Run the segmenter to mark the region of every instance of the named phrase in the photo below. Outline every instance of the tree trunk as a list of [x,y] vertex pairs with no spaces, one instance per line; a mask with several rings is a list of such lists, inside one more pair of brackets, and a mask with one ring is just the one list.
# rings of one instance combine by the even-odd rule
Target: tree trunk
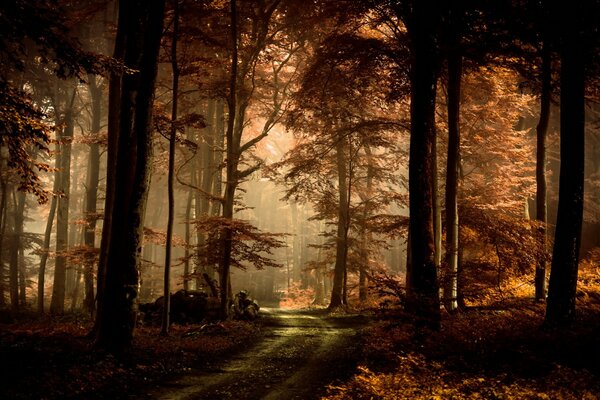
[[[97,337],[99,329],[100,320],[97,316],[103,312],[101,309],[104,303],[105,284],[108,266],[107,266],[112,227],[112,216],[114,203],[118,144],[120,124],[120,118],[122,75],[116,72],[111,72],[109,77],[108,110],[108,127],[106,173],[106,184],[102,231],[97,274],[96,317],[92,331],[89,335]],[[117,29],[113,54],[113,58],[122,62],[125,49],[126,34],[124,27]]]
[[[95,232],[97,220],[97,204],[100,164],[100,151],[99,144],[95,140],[90,146],[89,160],[86,181],[86,187],[85,216],[86,222],[84,234],[84,243],[90,252],[84,264],[84,309],[92,315],[94,311],[94,257],[91,250],[95,248],[96,235]],[[92,119],[91,134],[94,139],[97,138],[101,128],[101,122],[102,110],[101,106],[102,98],[102,90],[98,85],[95,76],[89,76],[89,87],[92,103]]]
[[70,185],[71,153],[71,146],[74,130],[74,122],[73,109],[76,92],[76,88],[74,88],[69,104],[67,104],[65,112],[65,127],[60,138],[60,168],[57,172],[56,178],[59,182],[59,189],[60,195],[57,202],[56,245],[56,250],[55,267],[53,288],[50,309],[51,314],[59,315],[64,313],[64,309],[66,286],[67,260],[65,253],[68,249],[69,215]]
[[437,137],[433,140],[432,151],[432,176],[433,218],[434,240],[434,263],[438,272],[440,268],[442,256],[442,214],[441,197],[439,193],[439,181],[437,147]]
[[[541,246],[545,252],[547,245],[546,233],[547,215],[547,194],[546,171],[546,139],[550,117],[551,95],[551,56],[548,44],[544,43],[542,51],[542,65],[540,111],[539,121],[536,129],[537,137],[536,180],[536,219],[541,225],[537,233]],[[544,256],[537,261],[535,273],[535,299],[539,301],[546,299],[546,261]]]
[[[197,191],[196,202],[195,207],[197,218],[206,218],[210,213],[210,195],[212,195],[214,174],[214,147],[216,127],[215,108],[216,101],[210,98],[207,105],[206,114],[208,125],[202,137],[200,145],[200,167],[197,172],[198,181],[201,191]],[[198,264],[199,270],[197,271],[198,277],[202,274],[206,272],[212,277],[214,276],[214,265],[208,265],[207,257],[198,257]],[[205,248],[207,237],[202,231],[197,231],[197,246],[199,253]],[[198,282],[202,282],[201,278]]]
[[415,313],[416,328],[427,327],[439,330],[440,320],[437,269],[435,265],[434,254],[433,209],[433,150],[435,138],[435,108],[438,58],[436,33],[440,17],[439,6],[433,0],[413,3],[413,14],[409,27],[412,48],[411,77],[411,122],[409,176],[411,255],[412,266],[410,296],[408,300],[409,309]]
[[[215,151],[213,155],[213,183],[212,192],[214,196],[220,197],[222,194],[222,177],[223,151],[225,144],[224,107],[224,102],[220,100],[216,103],[215,136]],[[218,200],[212,201],[211,210],[211,215],[216,216],[220,214],[222,203]]]
[[[193,198],[194,190],[189,189],[187,193],[186,207],[185,212],[185,234],[184,265],[184,272],[183,287],[185,291],[190,290],[190,263],[191,233],[191,228],[190,223]],[[192,168],[192,174],[195,173]]]
[[8,203],[7,200],[8,192],[7,187],[7,183],[3,174],[0,174],[0,183],[1,193],[2,197],[0,201],[0,307],[6,305],[5,298],[5,294],[6,290],[5,283],[6,278],[5,275],[4,250],[4,242],[7,224],[7,207]]
[[[26,278],[27,280],[27,275],[23,245],[24,244],[20,243],[21,245],[18,252],[18,256],[19,264],[18,262],[19,276],[19,303],[21,308],[26,307],[27,301],[27,297],[26,293],[27,285]],[[23,200],[24,202],[25,193],[21,191],[19,195],[23,195]]]
[[[45,230],[44,237],[43,251],[40,258],[40,264],[38,276],[38,302],[37,309],[40,314],[44,314],[45,292],[44,294],[45,284],[45,278],[48,255],[50,248],[51,235],[57,207],[57,193],[59,189],[59,185],[58,172],[55,176],[53,187],[53,195],[51,199],[50,208]],[[55,161],[55,168],[58,170],[60,166],[60,158],[58,155],[60,146],[58,140],[55,146],[57,155]]]
[[[230,221],[233,219],[233,215],[234,197],[237,184],[237,163],[239,155],[234,151],[240,146],[235,146],[233,140],[238,106],[236,101],[237,93],[238,63],[238,45],[237,6],[236,1],[230,1],[231,37],[232,48],[231,63],[231,68],[229,86],[229,95],[227,100],[228,106],[228,115],[226,135],[226,155],[227,159],[226,166],[226,176],[225,191],[223,207],[223,218]],[[228,318],[229,310],[230,267],[233,235],[230,227],[226,226],[222,230],[220,240],[222,248],[221,260],[219,265],[220,283],[221,317],[224,319]]]
[[163,335],[168,335],[170,320],[169,322],[170,306],[170,284],[171,256],[174,218],[174,179],[175,157],[175,149],[177,129],[176,127],[178,107],[179,69],[177,59],[177,44],[179,29],[179,5],[178,0],[173,1],[174,12],[173,17],[173,35],[171,45],[171,63],[173,76],[172,89],[172,99],[171,122],[169,144],[168,185],[168,217],[165,248],[164,284],[163,288],[164,304],[163,302],[161,333]]
[[370,201],[372,197],[374,169],[372,159],[372,153],[369,146],[365,144],[365,154],[368,162],[367,169],[366,184],[365,191],[361,196],[361,200],[364,204],[362,219],[363,219],[360,230],[361,245],[360,254],[361,260],[359,266],[359,299],[361,302],[365,302],[368,296],[367,277],[369,266],[369,257],[368,244],[371,239],[371,236],[368,232],[366,221],[369,215]]
[[349,211],[348,182],[347,160],[345,152],[345,147],[344,138],[338,137],[336,148],[338,183],[338,194],[339,198],[338,207],[338,217],[336,247],[336,258],[334,270],[333,284],[330,302],[328,308],[333,309],[344,304],[344,298],[343,294],[346,269],[348,247],[347,244],[347,239],[349,224]]
[[11,238],[10,256],[9,263],[9,275],[11,310],[15,312],[20,310],[19,293],[19,254],[22,247],[21,239],[23,232],[25,197],[25,192],[20,192],[16,193],[16,188],[13,192],[13,226]]
[[585,131],[585,71],[584,54],[587,49],[583,48],[581,34],[578,28],[580,24],[579,7],[566,7],[567,13],[564,18],[564,34],[561,53],[560,146],[560,182],[557,220],[545,319],[546,325],[563,327],[571,324],[575,318],[577,278],[583,214],[584,187]]
[[462,57],[457,48],[451,48],[448,57],[448,143],[447,166],[445,202],[446,202],[446,255],[447,265],[444,283],[444,305],[447,311],[452,312],[458,308],[458,248],[459,226],[458,203],[458,180],[460,157],[460,107],[462,64]]
[[150,176],[152,106],[165,4],[164,0],[138,0],[119,3],[118,37],[121,31],[125,46],[123,59],[126,66],[139,72],[123,75],[120,87],[120,109],[114,187],[113,203],[110,208],[112,214],[108,237],[106,266],[103,293],[97,315],[96,346],[118,354],[130,348],[134,332],[139,279],[139,267],[143,238],[143,227]]

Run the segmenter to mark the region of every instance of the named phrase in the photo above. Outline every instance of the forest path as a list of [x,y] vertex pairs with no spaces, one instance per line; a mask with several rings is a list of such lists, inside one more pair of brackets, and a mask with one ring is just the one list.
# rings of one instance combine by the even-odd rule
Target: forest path
[[360,353],[359,330],[366,325],[368,319],[355,315],[328,317],[321,312],[296,311],[275,309],[261,309],[262,323],[264,331],[262,339],[239,353],[204,367],[200,367],[187,374],[172,381],[162,383],[141,398],[169,400],[200,399],[220,400],[229,399],[264,399],[268,400],[283,399],[317,399],[325,393],[327,385],[339,379],[344,379],[354,372]]

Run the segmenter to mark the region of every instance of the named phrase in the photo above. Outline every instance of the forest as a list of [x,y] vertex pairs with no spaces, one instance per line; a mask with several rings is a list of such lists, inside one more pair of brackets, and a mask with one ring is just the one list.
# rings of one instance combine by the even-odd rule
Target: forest
[[5,0],[0,5],[0,399],[600,399],[600,0],[557,2],[533,0]]

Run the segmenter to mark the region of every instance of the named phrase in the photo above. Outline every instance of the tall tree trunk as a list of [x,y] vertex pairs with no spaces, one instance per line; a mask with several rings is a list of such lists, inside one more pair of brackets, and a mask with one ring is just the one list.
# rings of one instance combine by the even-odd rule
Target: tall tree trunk
[[458,181],[460,157],[460,107],[462,64],[462,57],[457,48],[453,47],[449,50],[448,61],[448,144],[446,186],[445,200],[446,206],[446,250],[447,268],[445,272],[444,289],[443,293],[444,299],[444,305],[447,311],[452,312],[458,308],[458,270],[459,266],[458,259],[459,223],[458,206]]
[[174,218],[174,180],[175,158],[177,127],[176,125],[178,113],[179,75],[180,73],[177,60],[177,45],[179,30],[179,0],[173,0],[173,33],[171,45],[171,64],[173,76],[172,89],[172,99],[171,122],[169,144],[168,185],[168,217],[165,250],[164,282],[163,291],[164,300],[162,314],[161,335],[168,335],[170,322],[169,318],[170,310],[170,284],[171,256]]
[[4,306],[6,304],[5,299],[5,294],[6,290],[5,283],[5,275],[4,250],[4,242],[7,224],[7,204],[8,206],[7,198],[8,194],[6,178],[2,173],[0,179],[0,188],[2,196],[0,200],[0,306]]
[[336,147],[336,151],[338,182],[338,194],[339,198],[338,207],[338,218],[336,244],[336,258],[334,270],[333,284],[330,302],[328,308],[333,309],[344,304],[344,298],[343,293],[347,262],[348,245],[347,240],[349,224],[349,208],[347,158],[345,152],[345,139],[338,136]]
[[[26,278],[27,280],[27,274],[25,262],[25,257],[22,242],[18,252],[18,256],[19,282],[19,303],[21,308],[26,307],[27,301],[27,297],[26,293],[27,285]],[[24,197],[25,193],[21,191],[20,195]]]
[[[108,130],[107,149],[106,172],[106,186],[101,240],[98,264],[97,280],[96,309],[96,317],[92,331],[89,335],[98,336],[100,320],[97,315],[104,313],[101,309],[104,303],[105,284],[108,266],[108,254],[110,246],[115,190],[117,154],[120,122],[120,118],[122,75],[116,72],[111,72],[109,77],[108,110]],[[125,48],[125,34],[124,29],[117,29],[113,57],[117,60],[122,61]]]
[[[536,129],[537,137],[536,180],[536,219],[541,225],[537,233],[539,238],[540,244],[545,252],[547,245],[546,233],[547,215],[547,198],[546,167],[546,139],[550,117],[551,103],[551,54],[548,44],[544,42],[542,52],[542,63],[540,111],[539,121]],[[543,257],[537,261],[535,273],[535,296],[536,300],[544,300],[546,296],[546,259]]]
[[566,326],[573,322],[575,316],[578,267],[583,215],[585,142],[585,69],[583,39],[578,27],[581,23],[579,6],[567,7],[563,25],[564,34],[561,52],[561,62],[560,137],[560,181],[557,220],[549,286],[545,321],[548,326]]
[[[196,192],[196,212],[197,218],[206,218],[210,213],[210,195],[212,195],[214,172],[213,160],[214,156],[214,147],[216,123],[215,114],[215,100],[209,98],[206,111],[206,118],[209,123],[202,136],[200,147],[200,167],[197,172],[198,182],[201,190]],[[199,282],[204,282],[201,277],[203,273],[208,273],[212,279],[214,276],[214,265],[208,265],[207,257],[198,257],[199,262],[198,265],[199,269],[197,272]],[[197,231],[197,247],[199,253],[203,251],[206,245],[207,238],[205,232]]]
[[72,141],[74,130],[74,119],[73,110],[76,91],[74,87],[71,98],[66,106],[64,123],[65,127],[60,138],[60,168],[55,179],[59,179],[59,189],[60,195],[58,199],[57,211],[56,234],[56,250],[55,267],[52,297],[50,307],[51,314],[59,315],[64,313],[64,309],[66,286],[67,258],[65,253],[68,249],[69,213],[70,187],[71,151]]
[[291,218],[293,237],[292,252],[293,276],[293,281],[300,281],[302,273],[302,267],[300,264],[300,244],[301,240],[299,232],[298,213],[298,204],[293,198],[290,202],[290,208]]
[[103,292],[97,314],[96,346],[115,353],[120,353],[130,348],[133,337],[139,281],[139,267],[143,238],[143,227],[150,176],[152,106],[165,4],[164,0],[138,0],[119,3],[119,18],[117,38],[121,32],[124,45],[123,59],[126,66],[140,72],[122,75],[119,100],[120,107],[116,162],[111,210],[110,231],[108,235],[106,262]]
[[25,196],[25,192],[17,192],[15,188],[13,194],[13,227],[11,237],[11,241],[9,265],[9,276],[11,308],[12,311],[17,311],[20,309],[19,294],[19,254],[22,247],[21,238],[22,240],[24,218]]
[[[95,140],[90,146],[89,160],[86,181],[85,215],[86,223],[84,233],[84,244],[90,250],[95,248],[96,235],[95,231],[98,218],[97,215],[97,203],[100,167],[100,150],[98,142]],[[92,103],[92,119],[91,134],[93,139],[97,139],[101,127],[102,105],[102,91],[96,80],[96,76],[89,76],[89,87]],[[83,302],[85,310],[92,315],[94,311],[94,257],[91,251],[85,262],[84,267],[84,300]]]
[[359,299],[361,302],[365,302],[368,296],[367,277],[369,266],[369,259],[368,244],[371,239],[371,236],[368,232],[366,221],[370,213],[370,200],[372,197],[374,169],[372,159],[372,153],[370,148],[367,144],[365,147],[365,152],[368,164],[367,169],[366,184],[365,191],[361,196],[361,200],[364,204],[362,219],[363,219],[360,230],[361,245],[360,254],[361,260],[359,266]]
[[[183,290],[190,290],[190,260],[191,256],[190,252],[191,244],[191,214],[193,198],[194,190],[189,189],[187,193],[186,205],[185,214],[185,230],[184,237],[185,241],[184,258],[184,271]],[[195,172],[192,168],[192,174]]]
[[[57,195],[59,188],[60,181],[58,178],[58,172],[55,175],[53,187],[53,194],[51,200],[49,213],[44,235],[43,251],[40,258],[40,265],[38,275],[38,302],[37,309],[40,314],[44,314],[45,292],[44,293],[45,286],[45,280],[46,268],[50,247],[51,235],[57,207]],[[57,171],[60,169],[60,157],[57,155],[60,154],[60,145],[57,140],[55,147],[56,149],[55,167]]]
[[[226,176],[225,191],[223,207],[223,217],[227,220],[233,220],[233,215],[234,197],[237,184],[237,161],[240,154],[235,154],[234,135],[238,105],[236,100],[237,94],[238,62],[238,45],[237,6],[236,1],[230,1],[231,37],[232,48],[231,63],[231,68],[229,86],[229,95],[227,100],[228,106],[228,115],[226,135],[226,155],[227,159],[226,166]],[[230,268],[233,234],[230,227],[225,226],[222,230],[220,239],[222,248],[221,260],[219,265],[220,283],[221,317],[225,319],[229,314],[229,302]]]
[[441,197],[439,193],[439,176],[438,167],[437,144],[437,134],[433,142],[432,151],[433,162],[432,163],[432,175],[433,217],[434,239],[434,263],[439,272],[441,264],[442,254],[442,214]]
[[432,174],[433,168],[433,150],[435,138],[435,110],[438,61],[436,32],[440,21],[439,5],[434,1],[414,2],[409,29],[411,44],[411,124],[409,169],[410,221],[409,226],[411,238],[411,262],[412,268],[409,307],[415,314],[417,328],[424,327],[439,329],[440,321],[437,269],[435,265],[434,250]]
[[[222,194],[222,175],[223,153],[225,145],[225,134],[224,113],[225,103],[221,100],[216,101],[215,130],[214,132],[215,136],[215,150],[213,156],[213,164],[212,168],[213,174],[213,181],[212,194],[220,198]],[[211,207],[211,215],[214,216],[220,215],[222,203],[218,200],[213,200]]]

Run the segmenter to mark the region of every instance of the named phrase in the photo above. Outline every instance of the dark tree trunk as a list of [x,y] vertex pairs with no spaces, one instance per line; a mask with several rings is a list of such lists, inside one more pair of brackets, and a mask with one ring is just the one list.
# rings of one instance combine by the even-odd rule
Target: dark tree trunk
[[[224,114],[224,101],[218,100],[216,104],[215,135],[215,152],[213,155],[213,163],[212,168],[213,174],[213,179],[212,194],[220,198],[222,194],[222,175],[223,153],[225,137]],[[211,207],[211,215],[216,216],[220,214],[222,203],[218,200],[213,200]]]
[[[214,146],[216,130],[216,120],[215,116],[216,106],[216,101],[209,98],[206,111],[206,118],[208,122],[208,126],[204,131],[200,145],[200,162],[201,168],[198,168],[197,175],[197,180],[201,190],[196,192],[196,199],[195,210],[197,218],[206,218],[210,213],[210,196],[212,195],[214,174]],[[206,257],[197,257],[198,261],[197,282],[202,282],[200,275],[206,272],[212,277],[214,276],[214,265],[209,265],[208,261]],[[197,232],[197,246],[199,255],[205,250],[207,235],[199,230]]]
[[191,222],[190,224],[191,216],[192,205],[194,190],[189,189],[187,193],[186,205],[185,214],[185,230],[184,237],[186,245],[184,251],[184,274],[183,287],[186,291],[190,289],[190,260],[191,256],[190,252],[191,244]]
[[364,204],[361,227],[359,236],[361,241],[359,272],[359,300],[364,303],[368,297],[368,292],[367,277],[369,269],[369,254],[368,245],[372,238],[367,226],[367,219],[370,214],[370,205],[373,189],[373,179],[374,175],[373,156],[370,148],[367,144],[365,147],[365,154],[367,158],[367,170],[365,191],[361,196],[361,200]]
[[[536,180],[536,218],[541,224],[538,232],[540,244],[545,252],[547,245],[546,233],[547,215],[547,194],[546,171],[546,139],[550,117],[551,101],[551,56],[548,44],[544,43],[542,51],[540,115],[538,124],[536,129],[537,137]],[[544,300],[546,296],[546,261],[543,256],[537,263],[535,273],[535,296],[536,300]]]
[[460,157],[460,99],[462,68],[462,57],[456,47],[449,49],[448,60],[448,143],[446,189],[446,252],[447,268],[445,272],[444,293],[444,306],[450,313],[458,308],[457,298],[458,294],[458,238],[459,234],[458,195],[458,180]]
[[6,304],[5,300],[5,296],[6,288],[5,283],[6,277],[5,277],[4,248],[4,241],[7,224],[7,204],[8,206],[7,198],[8,194],[6,178],[2,175],[0,178],[1,197],[0,204],[0,306],[4,306]]
[[[120,118],[122,75],[116,72],[112,72],[109,77],[108,110],[108,127],[106,173],[106,188],[101,240],[98,264],[97,280],[96,311],[96,316],[103,312],[101,309],[104,303],[105,284],[107,272],[107,263],[111,237],[113,208],[114,204],[118,142],[120,124],[119,122]],[[125,49],[126,33],[124,27],[117,29],[113,54],[114,59],[122,61]],[[96,318],[91,334],[93,336],[97,336],[99,328],[100,319]]]
[[[58,192],[59,184],[59,179],[55,178],[53,189],[53,195],[51,199],[50,208],[45,230],[44,237],[43,251],[40,258],[40,265],[38,275],[38,302],[37,309],[40,314],[44,313],[45,293],[44,291],[45,287],[45,278],[48,255],[50,248],[51,235],[57,207],[57,198],[56,193]],[[57,171],[60,166],[60,157],[57,156],[55,160],[55,167]],[[57,141],[56,148],[56,153],[59,154],[59,145]]]
[[439,5],[434,1],[414,2],[408,29],[411,39],[411,126],[409,171],[410,221],[409,226],[411,238],[411,264],[412,268],[408,304],[411,311],[415,314],[417,327],[425,327],[439,329],[440,318],[437,269],[435,265],[434,254],[433,209],[433,150],[435,138],[435,115],[436,87],[439,58],[437,52],[438,43],[436,35],[440,17]]
[[333,284],[330,302],[328,308],[333,309],[344,304],[344,292],[347,262],[347,255],[348,249],[347,240],[349,224],[349,214],[348,179],[347,160],[345,152],[345,139],[338,136],[336,149],[338,184],[338,218],[336,244],[336,257],[333,280]]
[[[95,248],[96,235],[95,232],[97,220],[97,201],[99,180],[100,162],[100,152],[99,143],[95,142],[90,145],[89,161],[86,181],[85,216],[86,222],[84,234],[84,244],[90,250]],[[94,76],[89,76],[89,86],[92,103],[92,121],[91,132],[93,139],[97,138],[101,128],[101,112],[102,92]],[[84,309],[92,315],[94,311],[94,258],[91,252],[85,261],[84,270]]]
[[13,223],[11,239],[9,266],[9,282],[11,306],[11,311],[17,311],[20,309],[19,288],[19,256],[22,245],[21,242],[23,231],[25,200],[25,193],[21,192],[16,193],[16,188],[13,194]]
[[[240,154],[235,154],[235,149],[239,146],[234,146],[234,131],[238,106],[236,101],[237,93],[238,61],[238,49],[237,6],[236,1],[230,1],[231,37],[232,50],[231,61],[231,68],[229,86],[229,95],[227,100],[228,106],[228,117],[226,135],[226,154],[227,158],[225,191],[222,216],[227,220],[233,220],[233,215],[234,197],[237,184],[237,161]],[[219,267],[220,284],[221,316],[225,320],[229,314],[229,301],[230,269],[233,234],[230,227],[225,226],[222,230],[220,240],[222,248],[221,260]]]
[[177,59],[177,45],[179,29],[179,0],[173,2],[174,15],[173,13],[173,35],[171,45],[171,63],[173,76],[172,89],[172,99],[171,122],[169,144],[168,185],[168,217],[165,248],[165,257],[163,295],[164,299],[162,315],[161,335],[168,335],[170,322],[169,318],[170,310],[170,285],[171,259],[175,203],[174,194],[175,152],[177,129],[176,125],[178,112],[179,69]]
[[74,129],[73,105],[75,96],[76,89],[73,89],[73,94],[69,104],[67,104],[65,114],[65,127],[59,140],[60,144],[60,169],[57,171],[56,178],[59,182],[59,189],[60,195],[57,201],[56,244],[56,252],[54,277],[50,313],[59,315],[64,313],[64,307],[66,288],[67,258],[64,253],[68,248],[69,214],[70,182],[71,145]]
[[561,63],[560,136],[560,158],[559,199],[556,229],[547,302],[545,323],[550,326],[567,326],[574,320],[575,314],[578,267],[583,215],[584,173],[585,146],[584,142],[585,126],[585,70],[583,41],[578,28],[580,21],[577,15],[579,7],[567,7],[567,13],[564,17],[564,34],[561,52]]
[[126,66],[140,72],[123,75],[120,87],[120,109],[114,187],[113,204],[110,208],[111,214],[110,232],[108,236],[105,277],[103,284],[102,305],[98,307],[96,346],[118,354],[130,348],[134,332],[139,280],[139,267],[143,236],[143,225],[150,174],[152,106],[165,4],[165,0],[120,2],[118,32],[122,32],[124,43],[123,59]]
[[[19,303],[21,308],[25,307],[27,302],[27,296],[26,294],[27,284],[26,280],[27,274],[25,262],[25,257],[22,242],[18,252],[19,282]],[[24,203],[25,193],[20,191],[19,196],[23,195],[23,201]]]

